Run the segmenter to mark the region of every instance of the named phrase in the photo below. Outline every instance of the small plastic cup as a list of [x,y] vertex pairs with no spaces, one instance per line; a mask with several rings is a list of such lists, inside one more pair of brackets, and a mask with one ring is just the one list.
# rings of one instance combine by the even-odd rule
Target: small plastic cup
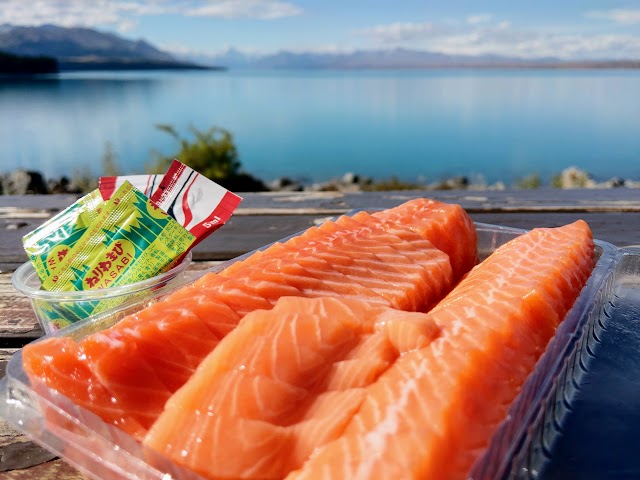
[[41,289],[41,282],[32,264],[28,261],[16,269],[12,276],[12,283],[17,290],[28,297],[43,331],[48,334],[85,319],[94,314],[103,314],[122,306],[156,297],[178,285],[185,279],[185,272],[192,259],[192,255],[190,251],[180,263],[169,270],[151,278],[131,284],[111,287],[102,289],[79,291],[48,291]]

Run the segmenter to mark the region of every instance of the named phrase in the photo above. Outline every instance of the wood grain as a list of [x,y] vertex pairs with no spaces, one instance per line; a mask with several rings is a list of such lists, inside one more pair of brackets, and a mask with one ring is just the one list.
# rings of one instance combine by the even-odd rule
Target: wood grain
[[29,468],[12,470],[0,474],[0,479],[5,480],[88,480],[88,477],[83,475],[73,467],[64,461],[59,459],[51,461],[47,461]]
[[623,247],[640,243],[640,214],[627,212],[611,212],[603,213],[565,212],[559,213],[547,212],[543,213],[537,212],[503,213],[470,213],[471,218],[478,222],[508,226],[526,229],[531,229],[537,227],[555,227],[567,224],[580,219],[585,220],[589,225],[596,239],[608,242],[619,247]]
[[11,273],[0,273],[0,348],[5,347],[20,347],[24,339],[33,339],[39,337],[42,333],[28,298],[17,292],[11,282]]

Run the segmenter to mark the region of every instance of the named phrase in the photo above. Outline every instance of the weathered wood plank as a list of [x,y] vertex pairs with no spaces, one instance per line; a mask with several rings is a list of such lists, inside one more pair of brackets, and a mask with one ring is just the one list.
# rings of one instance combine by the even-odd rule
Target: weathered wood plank
[[[80,198],[80,195],[70,194],[53,194],[51,195],[0,195],[0,209],[4,209],[4,211],[10,211],[10,209],[18,209],[53,212],[62,210]],[[42,200],[46,197],[46,201]]]
[[28,298],[18,293],[12,285],[10,273],[0,273],[0,348],[19,347],[26,341],[40,337],[42,333]]
[[0,378],[4,377],[6,372],[6,368],[7,364],[11,357],[17,350],[16,348],[0,348]]
[[583,189],[565,190],[546,188],[531,190],[463,190],[441,191],[418,190],[410,191],[345,193],[341,192],[273,192],[244,194],[240,209],[307,208],[331,210],[361,208],[385,208],[396,205],[409,199],[423,196],[447,202],[458,203],[471,211],[500,211],[506,209],[534,210],[539,209],[553,210],[578,209],[607,209],[613,211],[640,211],[640,189],[619,188],[615,189]]
[[470,213],[471,217],[474,221],[526,229],[538,227],[557,227],[581,219],[585,220],[592,230],[595,238],[611,243],[619,247],[640,244],[640,215],[636,213],[618,213],[614,212],[600,213],[582,213],[576,212],[548,213],[527,212],[529,213]]
[[68,480],[89,480],[83,475],[70,465],[63,460],[57,459],[58,460],[48,461],[29,468],[21,469],[5,472],[0,474],[1,480],[59,480],[63,479]]
[[[38,466],[55,458],[55,455],[30,440],[25,436],[10,427],[4,420],[0,418],[0,472],[17,471],[31,467]],[[0,473],[0,478],[4,478],[8,473]],[[30,478],[26,476],[18,478]]]
[[[483,208],[498,209],[506,206],[535,207],[553,206],[562,207],[599,207],[631,209],[640,209],[640,189],[625,188],[607,189],[575,189],[565,190],[549,188],[527,190],[452,190],[446,191],[420,190],[381,192],[270,192],[258,193],[246,192],[239,194],[244,198],[239,209],[264,208],[295,208],[344,209],[392,206],[410,198],[422,196],[459,203],[466,208]],[[30,215],[36,215],[40,212],[54,213],[65,208],[77,199],[80,195],[0,195],[0,218],[9,218],[20,210],[31,212]]]
[[27,233],[34,229],[46,219],[8,219],[0,218],[0,272],[11,271],[28,259],[22,247],[22,237]]

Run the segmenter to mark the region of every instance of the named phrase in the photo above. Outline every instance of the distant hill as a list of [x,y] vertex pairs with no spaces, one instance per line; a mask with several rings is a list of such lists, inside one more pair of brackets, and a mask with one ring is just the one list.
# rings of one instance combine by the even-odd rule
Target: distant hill
[[570,61],[553,58],[528,59],[495,55],[470,56],[466,55],[449,55],[441,53],[400,48],[389,50],[360,50],[349,53],[325,53],[281,51],[273,54],[258,55],[252,54],[245,54],[235,49],[231,48],[217,54],[196,57],[198,61],[204,64],[211,63],[229,68],[290,69],[415,69],[438,68],[640,68],[640,61],[630,60],[604,60]]
[[162,51],[143,40],[129,40],[116,35],[87,28],[68,28],[52,25],[45,25],[37,27],[15,26],[5,24],[0,27],[0,51],[22,56],[46,56],[55,58],[58,62],[60,70],[110,69],[197,68],[213,68],[199,65],[189,61],[179,60],[170,54]]

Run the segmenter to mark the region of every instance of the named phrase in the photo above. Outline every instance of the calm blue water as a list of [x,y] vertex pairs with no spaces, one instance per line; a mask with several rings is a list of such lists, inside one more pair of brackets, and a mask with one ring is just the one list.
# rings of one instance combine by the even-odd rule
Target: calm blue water
[[20,167],[39,170],[49,177],[71,174],[84,164],[97,176],[101,174],[101,159],[107,142],[111,142],[123,173],[142,173],[153,149],[170,155],[178,150],[175,140],[153,127],[158,123],[172,124],[185,136],[190,124],[202,130],[217,124],[233,133],[245,171],[267,180],[286,175],[311,180],[324,180],[350,171],[382,179],[394,175],[402,179],[432,181],[453,175],[483,175],[487,181],[508,181],[537,171],[545,180],[571,164],[586,169],[600,180],[616,176],[638,179],[640,175],[640,71],[463,71],[307,72],[115,72],[62,74],[56,77],[22,81],[0,81],[0,172]]

